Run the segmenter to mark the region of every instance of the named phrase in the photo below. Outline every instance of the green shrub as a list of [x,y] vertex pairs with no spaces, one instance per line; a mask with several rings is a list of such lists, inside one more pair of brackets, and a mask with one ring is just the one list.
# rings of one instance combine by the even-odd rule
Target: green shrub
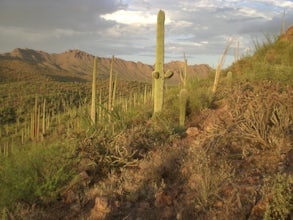
[[16,109],[14,107],[8,106],[9,107],[5,107],[1,109],[0,110],[0,124],[11,123],[16,121]]
[[197,217],[202,214],[210,211],[217,201],[221,200],[220,191],[229,184],[231,180],[234,176],[234,172],[232,168],[228,163],[224,162],[215,163],[204,149],[195,148],[194,146],[191,146],[184,161],[183,167],[184,171],[184,176],[187,180],[187,191],[194,193],[192,197],[193,197],[194,211]]
[[293,205],[292,184],[293,184],[291,176],[287,176],[286,174],[277,174],[273,180],[272,181],[271,186],[269,183],[266,187],[266,188],[263,193],[266,194],[263,196],[267,196],[270,195],[270,198],[268,202],[264,216],[264,220],[284,220],[288,219],[289,214],[293,211]]
[[262,80],[269,80],[281,83],[287,85],[293,85],[293,81],[291,80],[293,69],[293,41],[284,41],[275,36],[265,35],[265,41],[262,43],[255,41],[255,52],[252,56],[248,56],[243,58],[227,69],[236,73],[237,78],[245,81],[256,82]]
[[55,199],[58,197],[58,193],[69,179],[72,177],[74,172],[72,166],[72,161],[67,158],[69,156],[70,152],[68,148],[59,144],[47,146],[34,146],[29,149],[17,152],[9,157],[1,158],[0,167],[1,172],[0,173],[0,209],[7,207],[11,208],[19,202],[25,202],[23,203],[33,204],[38,202],[45,203]]

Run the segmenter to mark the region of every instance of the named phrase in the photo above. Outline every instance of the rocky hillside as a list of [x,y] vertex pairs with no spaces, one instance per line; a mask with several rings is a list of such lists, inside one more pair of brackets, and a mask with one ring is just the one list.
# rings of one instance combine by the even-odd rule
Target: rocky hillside
[[[293,219],[293,39],[290,34],[291,27],[288,32],[274,41],[264,42],[256,51],[254,55],[243,58],[222,72],[216,92],[212,95],[209,89],[213,84],[212,77],[192,81],[187,84],[188,97],[185,127],[178,127],[179,108],[178,103],[178,88],[169,88],[166,92],[164,112],[151,118],[152,106],[145,104],[129,113],[129,118],[124,117],[126,113],[114,113],[110,123],[106,114],[106,127],[93,126],[80,112],[70,108],[67,115],[57,114],[60,124],[51,137],[53,144],[27,142],[30,146],[26,149],[22,144],[19,152],[15,149],[10,157],[8,149],[0,161],[0,212],[3,219],[47,219],[86,219],[90,220],[107,219],[147,220],[152,219],[176,220],[195,219],[200,220],[227,219],[268,220]],[[84,118],[80,126],[74,126],[80,115]],[[114,123],[121,125],[115,131],[111,128]],[[30,62],[23,62],[23,67],[27,68]],[[3,133],[9,133],[6,124]],[[5,111],[6,116],[11,111]]]
[[[6,81],[18,79],[31,79],[35,73],[40,79],[47,78],[47,80],[53,79],[59,81],[90,81],[91,77],[93,61],[94,56],[82,51],[76,50],[71,50],[61,53],[54,53],[50,54],[42,51],[38,51],[30,49],[21,49],[17,48],[11,52],[0,55],[0,81]],[[155,67],[139,62],[126,61],[116,58],[113,66],[114,72],[118,74],[118,78],[125,80],[147,81],[151,82],[151,73]],[[103,79],[108,78],[111,58],[98,57],[98,78]],[[207,65],[203,64],[201,65],[189,65],[188,70],[191,76],[206,77],[213,70]],[[183,66],[183,62],[176,61],[166,64],[165,68],[173,70],[176,73],[170,81],[172,83],[178,82],[179,78],[179,73]]]

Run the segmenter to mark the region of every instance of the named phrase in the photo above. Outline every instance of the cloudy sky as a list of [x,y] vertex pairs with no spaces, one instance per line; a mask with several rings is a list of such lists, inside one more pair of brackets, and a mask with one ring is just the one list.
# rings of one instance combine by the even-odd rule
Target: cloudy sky
[[226,61],[226,65],[233,63],[235,49],[239,41],[240,54],[243,55],[254,50],[253,44],[255,40],[260,41],[266,36],[272,36],[280,32],[284,10],[286,15],[286,27],[293,25],[293,0],[81,0],[0,0],[0,53],[8,52],[16,48],[27,48],[45,51],[51,53],[59,53],[71,49],[79,49],[97,56],[108,57],[112,55],[125,60],[139,61],[153,65],[155,61],[156,27],[156,17],[159,10],[164,10],[166,15],[165,28],[165,63],[174,60],[182,60],[185,52],[190,64],[206,63],[214,67],[218,61],[221,54],[230,39],[234,41]]

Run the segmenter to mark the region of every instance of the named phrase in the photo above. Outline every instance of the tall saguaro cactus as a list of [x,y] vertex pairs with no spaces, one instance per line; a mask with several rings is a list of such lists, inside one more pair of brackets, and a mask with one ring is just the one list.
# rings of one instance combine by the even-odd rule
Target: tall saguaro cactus
[[113,64],[115,60],[115,58],[113,54],[110,67],[109,82],[109,93],[108,108],[109,111],[112,111],[113,103],[113,98],[112,100],[113,96]]
[[169,69],[165,74],[163,69],[164,63],[164,29],[165,15],[164,11],[160,10],[158,13],[157,20],[157,26],[156,47],[156,59],[155,70],[152,74],[153,80],[153,86],[154,92],[153,96],[154,100],[154,114],[157,113],[161,112],[163,107],[164,89],[164,79],[167,78],[171,78],[173,75],[173,71],[172,73]]
[[179,95],[179,107],[180,111],[179,118],[179,125],[180,127],[184,127],[185,126],[186,108],[188,96],[188,92],[186,88],[187,74],[187,60],[184,54],[184,72],[180,74],[181,85],[181,89]]
[[94,57],[93,74],[92,88],[92,92],[91,109],[91,119],[93,124],[95,124],[96,120],[96,86],[97,64],[97,57]]

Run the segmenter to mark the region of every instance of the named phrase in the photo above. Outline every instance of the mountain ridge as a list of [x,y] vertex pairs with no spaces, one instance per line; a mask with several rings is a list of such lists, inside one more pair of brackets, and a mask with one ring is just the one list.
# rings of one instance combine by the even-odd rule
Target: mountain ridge
[[[15,72],[23,72],[22,65],[26,65],[31,72],[38,72],[38,74],[51,78],[57,75],[63,76],[64,80],[73,81],[77,80],[90,81],[91,79],[94,55],[88,53],[80,50],[74,49],[59,53],[49,53],[39,50],[17,48],[9,52],[0,54],[0,80],[1,82],[1,78],[11,78]],[[128,61],[119,58],[115,58],[113,69],[114,74],[118,73],[118,78],[120,79],[132,81],[142,81],[151,82],[151,73],[154,69],[154,66],[140,62]],[[188,72],[191,77],[197,76],[200,77],[207,77],[212,70],[213,69],[206,64],[188,65]],[[98,74],[98,78],[103,79],[107,79],[109,75],[109,71],[111,62],[111,58],[98,57],[98,63],[97,68]],[[174,73],[174,77],[169,82],[175,83],[180,80],[179,73],[183,68],[183,62],[179,61],[173,61],[165,64],[165,69],[171,69]],[[9,61],[14,63],[13,65],[9,64]],[[7,69],[5,73],[3,73],[3,69]]]

